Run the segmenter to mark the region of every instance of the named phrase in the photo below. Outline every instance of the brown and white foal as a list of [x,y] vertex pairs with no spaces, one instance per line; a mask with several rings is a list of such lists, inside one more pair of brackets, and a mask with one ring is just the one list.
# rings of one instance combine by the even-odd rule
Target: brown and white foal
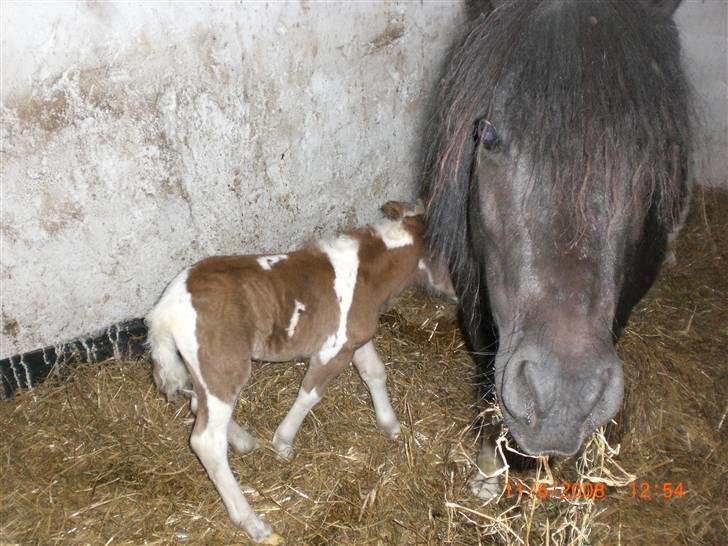
[[424,241],[424,218],[416,206],[390,201],[382,209],[389,219],[375,226],[352,231],[328,241],[313,241],[300,250],[279,255],[209,257],[183,271],[169,284],[147,319],[156,386],[172,400],[181,392],[191,397],[191,408],[196,417],[190,443],[218,491],[233,522],[243,528],[256,542],[273,538],[271,528],[252,511],[230,469],[227,456],[227,443],[237,452],[248,452],[259,446],[255,438],[231,417],[240,391],[251,375],[251,359],[267,361],[288,361],[306,356],[311,358],[296,400],[274,435],[273,446],[285,459],[292,455],[294,439],[306,415],[319,402],[329,382],[352,361],[370,391],[378,425],[390,438],[397,438],[401,427],[388,398],[385,368],[372,342],[382,305],[418,278],[428,285],[452,297],[454,293],[447,274],[429,267]]

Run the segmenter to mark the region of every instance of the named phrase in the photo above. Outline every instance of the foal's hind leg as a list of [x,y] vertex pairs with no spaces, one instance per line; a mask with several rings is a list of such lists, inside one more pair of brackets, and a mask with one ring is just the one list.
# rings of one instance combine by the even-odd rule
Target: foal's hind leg
[[248,503],[239,486],[229,466],[227,451],[227,432],[233,409],[233,405],[220,399],[208,392],[204,384],[200,387],[196,386],[196,390],[203,390],[199,394],[196,420],[190,440],[191,447],[200,460],[218,491],[232,521],[246,531],[254,541],[260,542],[272,535],[271,527],[257,516]]
[[[243,454],[248,453],[256,449],[260,446],[254,435],[250,433],[247,429],[239,424],[231,417],[227,430],[227,440],[230,446],[237,452]],[[192,390],[190,401],[190,408],[193,414],[197,415],[198,401],[197,397]]]
[[353,362],[369,390],[375,411],[378,427],[392,439],[396,439],[400,434],[401,426],[391,405],[386,386],[386,369],[374,346],[371,340],[354,352]]
[[240,527],[256,542],[279,543],[279,537],[272,532],[271,527],[252,510],[230,468],[228,458],[229,425],[231,421],[234,406],[240,391],[247,381],[251,373],[248,346],[229,329],[209,327],[206,331],[198,326],[196,336],[200,346],[191,342],[179,348],[188,365],[193,382],[196,416],[190,443],[192,449],[198,457],[218,492],[233,523]]

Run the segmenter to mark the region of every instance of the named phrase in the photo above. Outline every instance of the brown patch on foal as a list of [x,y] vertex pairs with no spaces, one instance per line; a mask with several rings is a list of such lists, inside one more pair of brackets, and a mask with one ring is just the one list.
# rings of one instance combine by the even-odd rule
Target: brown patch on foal
[[[335,331],[338,321],[338,306],[333,288],[334,271],[326,256],[310,245],[304,249],[287,254],[287,258],[276,263],[268,270],[262,268],[255,256],[225,256],[208,258],[195,265],[190,271],[187,284],[197,316],[196,330],[199,343],[198,355],[201,375],[210,392],[226,402],[234,403],[240,390],[250,376],[252,359],[272,361],[285,361],[308,356],[317,350],[327,336],[318,333]],[[289,338],[286,327],[294,313],[296,300],[306,307],[300,314],[294,334]]]

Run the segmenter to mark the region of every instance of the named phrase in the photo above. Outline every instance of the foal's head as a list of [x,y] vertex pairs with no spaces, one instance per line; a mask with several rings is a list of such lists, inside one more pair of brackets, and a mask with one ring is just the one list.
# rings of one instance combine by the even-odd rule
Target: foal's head
[[425,210],[422,201],[418,199],[417,203],[411,203],[396,201],[389,201],[382,206],[382,212],[386,218],[399,222],[413,237],[415,243],[418,247],[423,249],[418,265],[417,283],[435,295],[443,297],[454,303],[457,299],[448,269],[444,262],[439,262],[432,259],[425,250],[425,239],[426,228],[424,214]]

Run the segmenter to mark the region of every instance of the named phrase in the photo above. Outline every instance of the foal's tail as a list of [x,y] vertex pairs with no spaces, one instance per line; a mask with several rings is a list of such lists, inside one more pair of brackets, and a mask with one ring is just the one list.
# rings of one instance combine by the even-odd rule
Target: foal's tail
[[179,392],[190,389],[190,375],[180,354],[176,340],[176,336],[184,335],[185,328],[180,328],[180,318],[184,319],[186,307],[191,307],[186,287],[187,272],[185,271],[171,282],[154,308],[150,311],[145,320],[148,327],[148,344],[153,362],[153,375],[155,383],[159,391],[164,393],[169,401],[175,400]]

